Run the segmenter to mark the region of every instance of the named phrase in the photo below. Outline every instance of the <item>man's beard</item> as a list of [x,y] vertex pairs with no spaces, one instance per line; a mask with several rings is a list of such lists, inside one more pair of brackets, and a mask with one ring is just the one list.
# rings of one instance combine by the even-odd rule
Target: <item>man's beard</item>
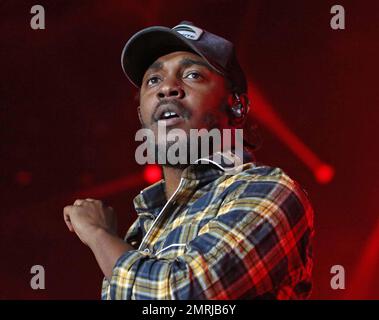
[[[216,151],[220,150],[220,146],[215,146],[213,139],[209,138],[204,139],[204,135],[201,136],[197,133],[197,129],[193,129],[195,133],[189,133],[187,132],[179,137],[174,135],[176,141],[173,141],[171,137],[169,139],[170,129],[165,136],[159,136],[153,140],[147,140],[147,148],[150,150],[154,150],[153,157],[153,163],[172,168],[183,169],[194,163],[200,158],[206,158],[213,154]],[[171,159],[176,159],[173,164]],[[206,142],[206,147],[202,144]],[[145,125],[144,128],[148,128]],[[185,153],[182,151],[185,150]]]
[[[154,144],[149,139],[148,144],[148,148],[152,148],[154,151],[154,163],[171,168],[184,169],[200,158],[206,158],[210,156],[215,152],[220,150],[220,146],[213,143],[213,139],[209,139],[208,142],[207,148],[202,148],[201,138],[199,135],[193,138],[189,132],[185,132],[185,138],[184,136],[174,141],[166,139],[169,135],[170,129],[167,129],[166,136],[160,137],[156,133]],[[204,122],[205,127],[204,129],[209,131],[213,129],[217,129],[223,131],[217,118],[211,113],[204,113],[205,124]],[[187,151],[185,157],[181,157],[181,161],[174,163],[168,162],[168,156],[169,150],[176,144],[176,152],[174,153],[177,159],[179,156],[179,151],[183,147]],[[187,109],[186,111],[179,101],[178,107],[182,108],[183,112],[188,121],[191,116],[191,114]],[[220,106],[220,110],[225,111],[229,107],[226,101]],[[152,130],[143,121],[142,124],[142,128],[148,129]],[[151,124],[158,123],[152,117]],[[199,129],[192,128],[196,130],[201,130]]]
[[[155,160],[157,164],[162,159],[166,159],[166,161],[163,161],[162,166],[179,169],[183,170],[191,164],[190,150],[190,145],[191,143],[189,138],[189,134],[186,134],[186,141],[166,141],[165,145],[160,145],[160,143],[155,143],[154,147],[155,149]],[[184,146],[182,145],[186,145],[186,151],[187,149],[186,158],[184,162],[184,163],[179,162],[175,164],[171,163],[168,160],[168,150],[173,146],[179,143],[179,145],[175,153],[175,157],[179,157],[179,150]]]
[[[190,136],[190,134],[186,133],[186,140],[167,141],[166,138],[166,143],[162,142],[155,143],[154,146],[155,163],[160,164],[163,166],[172,168],[181,169],[183,170],[200,158],[205,158],[210,156],[214,151],[214,145],[212,139],[209,140],[209,149],[202,148],[200,136],[194,138]],[[176,163],[172,163],[169,161],[170,157],[168,155],[170,148],[175,148],[174,154],[177,159],[180,156],[179,151],[185,149],[186,151],[184,158],[181,155],[180,161]]]

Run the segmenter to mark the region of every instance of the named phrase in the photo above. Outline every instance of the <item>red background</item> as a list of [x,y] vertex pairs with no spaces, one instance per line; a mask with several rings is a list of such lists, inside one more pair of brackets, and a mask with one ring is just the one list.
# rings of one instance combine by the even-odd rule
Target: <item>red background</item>
[[[259,126],[264,145],[257,153],[258,161],[282,168],[308,191],[315,210],[316,235],[314,245],[314,299],[379,299],[378,257],[379,251],[378,211],[376,201],[379,196],[378,143],[378,90],[377,86],[378,54],[378,11],[373,2],[339,2],[346,10],[346,30],[332,30],[330,25],[332,1],[244,1],[240,0],[176,1],[72,1],[55,0],[51,1],[0,1],[0,126],[0,197],[1,202],[0,231],[0,299],[99,299],[102,275],[90,250],[65,228],[61,210],[73,198],[73,193],[122,178],[130,184],[112,191],[104,198],[119,214],[121,236],[135,217],[131,200],[147,183],[138,175],[144,171],[134,160],[134,135],[139,126],[136,110],[135,91],[123,74],[120,65],[120,53],[127,39],[138,30],[151,25],[174,26],[183,20],[193,21],[197,25],[229,39],[235,43],[243,68],[280,118],[321,160],[331,165],[335,171],[334,179],[329,184],[319,184],[305,164],[263,124]],[[32,290],[30,286],[30,268],[36,264],[44,266],[46,274],[46,290]],[[330,286],[330,268],[337,263],[345,268],[346,290],[333,290]],[[46,11],[46,30],[31,30],[31,6],[42,4]]]

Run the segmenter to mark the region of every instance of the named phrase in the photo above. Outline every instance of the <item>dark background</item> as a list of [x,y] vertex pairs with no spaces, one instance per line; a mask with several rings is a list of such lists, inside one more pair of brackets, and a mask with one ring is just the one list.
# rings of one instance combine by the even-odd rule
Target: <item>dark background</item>
[[[314,299],[379,299],[378,257],[379,251],[378,211],[379,183],[377,130],[378,126],[378,7],[374,1],[252,1],[230,0],[186,1],[62,1],[0,1],[0,215],[0,299],[99,299],[102,275],[90,250],[65,228],[61,210],[80,192],[99,186],[100,197],[112,205],[119,214],[119,231],[122,236],[135,217],[131,200],[148,183],[143,180],[143,170],[134,160],[134,135],[139,126],[136,110],[135,91],[121,71],[120,54],[127,39],[138,30],[153,25],[174,26],[183,20],[190,20],[199,26],[232,40],[236,45],[241,62],[248,76],[284,122],[319,158],[336,169],[334,178],[329,184],[318,184],[312,173],[294,153],[261,123],[260,128],[263,144],[256,155],[259,161],[282,168],[308,191],[315,210],[316,235],[314,245]],[[335,4],[343,5],[346,12],[346,30],[332,30],[330,26],[330,7]],[[346,290],[332,290],[330,286],[330,267],[337,264],[342,265],[346,273]],[[46,290],[35,290],[30,287],[31,267],[37,264],[44,266],[46,273]],[[31,30],[31,7],[36,4],[43,5],[46,11],[46,30]],[[110,190],[103,185],[114,180],[121,181],[120,187]]]

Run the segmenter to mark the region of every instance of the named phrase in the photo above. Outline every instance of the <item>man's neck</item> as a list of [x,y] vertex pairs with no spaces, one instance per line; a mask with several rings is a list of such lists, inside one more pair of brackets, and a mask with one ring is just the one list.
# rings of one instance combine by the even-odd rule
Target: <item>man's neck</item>
[[171,167],[163,166],[163,172],[165,183],[165,190],[166,198],[169,199],[174,193],[178,187],[180,182],[182,173],[184,169]]

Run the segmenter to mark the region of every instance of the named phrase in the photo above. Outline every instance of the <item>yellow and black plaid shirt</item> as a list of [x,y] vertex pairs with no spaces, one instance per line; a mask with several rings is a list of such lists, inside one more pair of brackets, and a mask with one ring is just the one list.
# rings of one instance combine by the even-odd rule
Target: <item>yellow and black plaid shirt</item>
[[110,281],[103,280],[102,299],[300,299],[309,297],[311,289],[312,256],[311,243],[313,235],[313,210],[304,190],[281,169],[257,164],[251,162],[243,164],[242,170],[232,175],[221,165],[211,161],[207,163],[191,165],[184,170],[179,187],[171,198],[167,201],[165,196],[163,179],[144,190],[133,200],[138,217],[129,229],[124,239],[137,250],[128,251],[119,258],[115,265]]

